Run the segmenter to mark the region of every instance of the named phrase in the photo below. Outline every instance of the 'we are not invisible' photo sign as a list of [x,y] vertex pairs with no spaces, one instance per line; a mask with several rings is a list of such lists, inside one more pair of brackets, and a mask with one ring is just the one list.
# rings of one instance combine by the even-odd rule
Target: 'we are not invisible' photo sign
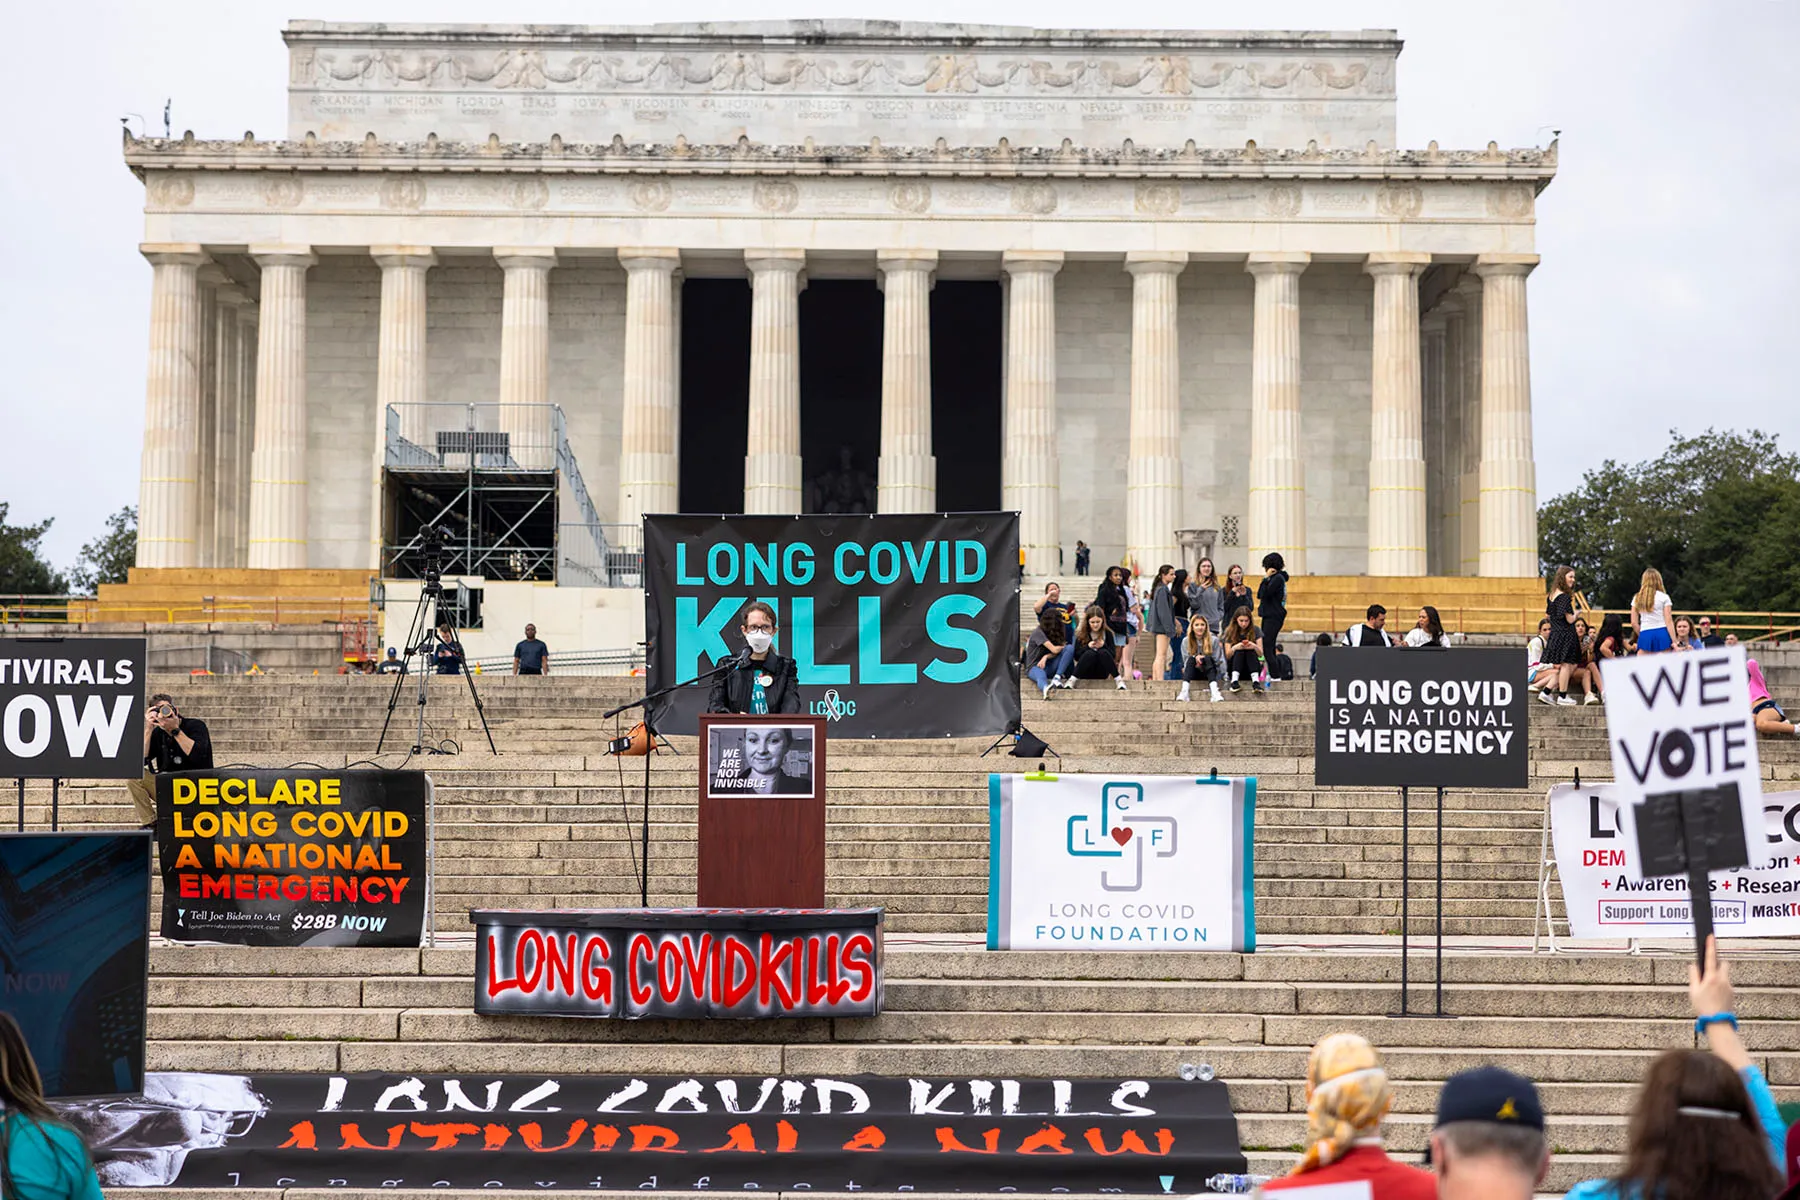
[[[1760,836],[1746,840],[1758,846],[1764,820],[1760,768],[1750,708],[1745,650],[1740,646],[1609,659],[1602,662],[1609,746],[1626,844],[1638,845],[1637,816],[1646,798],[1668,794],[1735,786],[1744,829]],[[1642,879],[1638,855],[1629,855],[1624,865],[1628,877]]]

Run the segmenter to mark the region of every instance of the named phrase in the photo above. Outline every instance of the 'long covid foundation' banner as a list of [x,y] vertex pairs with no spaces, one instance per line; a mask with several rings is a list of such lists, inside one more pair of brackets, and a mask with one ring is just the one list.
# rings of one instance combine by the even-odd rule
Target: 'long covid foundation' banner
[[252,771],[185,772],[156,776],[158,856],[163,880],[162,936],[179,941],[209,941],[262,946],[419,946],[427,910],[429,777],[417,771]]
[[[1578,787],[1564,784],[1550,789],[1549,800],[1557,865],[1572,937],[1692,938],[1691,893],[1686,875],[1644,878],[1636,866],[1637,852],[1624,818],[1633,789],[1614,785]],[[1713,872],[1709,878],[1714,929],[1720,937],[1776,937],[1800,935],[1800,792],[1762,793],[1760,839],[1751,837],[1749,868]]]
[[989,776],[990,846],[989,949],[1251,951],[1255,949],[1253,840],[1256,784],[1255,778],[1096,775],[1024,776]]
[[[835,736],[886,738],[995,735],[1019,720],[1017,596],[1019,583],[1017,514],[760,517],[646,516],[645,569],[650,687],[659,688],[692,678],[743,649],[739,627],[745,605],[760,599],[774,607],[780,628],[774,650],[795,661],[804,714],[826,717]],[[666,733],[693,733],[708,698],[705,684],[669,696],[657,710],[656,723]]]
[[1160,1079],[1074,1079],[847,1077],[717,1077],[152,1074],[141,1099],[61,1107],[91,1147],[103,1185],[202,1188],[512,1188],[537,1190],[1102,1192],[1143,1195],[1192,1195],[1212,1174],[1247,1170],[1225,1083]]

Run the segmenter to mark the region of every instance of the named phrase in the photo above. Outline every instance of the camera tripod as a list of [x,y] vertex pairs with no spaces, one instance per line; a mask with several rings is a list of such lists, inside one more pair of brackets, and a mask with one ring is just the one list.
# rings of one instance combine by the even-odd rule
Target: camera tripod
[[[419,657],[417,707],[415,740],[411,748],[412,754],[445,752],[434,748],[427,750],[424,744],[424,724],[428,693],[428,679],[432,671],[432,649],[437,640],[435,618],[441,601],[442,589],[437,573],[428,567],[427,576],[410,624],[402,658],[409,662],[415,654]],[[491,752],[498,754],[471,671],[465,659],[461,663],[461,672],[467,684]],[[396,676],[375,753],[381,752],[405,679],[402,674]]]

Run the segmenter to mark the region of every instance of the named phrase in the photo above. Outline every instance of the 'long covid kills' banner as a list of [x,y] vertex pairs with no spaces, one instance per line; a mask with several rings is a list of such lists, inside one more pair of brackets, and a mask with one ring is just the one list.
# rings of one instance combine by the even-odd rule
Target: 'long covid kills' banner
[[[744,648],[739,628],[744,607],[757,599],[773,605],[780,628],[773,650],[795,662],[802,713],[827,718],[834,736],[889,738],[992,735],[1006,731],[1020,717],[1017,609],[1019,578],[1017,513],[957,515],[738,517],[646,516],[645,571],[650,686],[657,689],[695,677]],[[658,709],[655,723],[665,732],[694,733],[708,698],[703,685],[671,695]]]
[[699,1077],[152,1074],[141,1099],[62,1107],[91,1147],[103,1185],[202,1188],[515,1188],[532,1190],[1106,1192],[1143,1195],[1194,1194],[1214,1173],[1246,1171],[1224,1082],[1179,1080],[847,1077]]
[[431,781],[422,771],[220,771],[156,776],[158,856],[163,880],[162,936],[176,941],[208,941],[265,946],[418,946],[428,909],[427,814]]
[[143,773],[143,709],[146,645],[144,638],[0,638],[0,778],[69,778],[136,779]]
[[[1587,786],[1559,785],[1548,793],[1557,866],[1562,885],[1570,932],[1573,937],[1672,938],[1693,936],[1690,890],[1685,875],[1645,879],[1636,868],[1636,846],[1627,833],[1622,811],[1630,790],[1612,785]],[[1800,935],[1800,792],[1762,793],[1762,840],[1751,839],[1749,869],[1713,872],[1709,880],[1715,932],[1721,937],[1771,937]]]

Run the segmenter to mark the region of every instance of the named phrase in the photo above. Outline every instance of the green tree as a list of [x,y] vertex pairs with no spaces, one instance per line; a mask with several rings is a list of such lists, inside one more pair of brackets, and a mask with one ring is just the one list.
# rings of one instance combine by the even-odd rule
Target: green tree
[[92,593],[99,583],[126,583],[128,569],[135,564],[137,541],[137,512],[135,506],[126,506],[107,518],[105,533],[84,545],[69,577],[72,587],[84,593]]
[[1545,574],[1558,563],[1573,565],[1590,603],[1607,608],[1628,608],[1645,567],[1657,567],[1679,610],[1800,610],[1800,540],[1792,532],[1800,515],[1800,456],[1782,453],[1776,437],[1758,431],[1720,433],[1710,429],[1691,439],[1672,432],[1669,448],[1655,460],[1626,466],[1610,460],[1585,475],[1581,487],[1547,501],[1540,509],[1540,547]]
[[53,523],[49,518],[37,525],[12,525],[7,522],[8,504],[0,501],[0,593],[27,594],[58,594],[66,591],[66,582],[40,554],[40,541]]

